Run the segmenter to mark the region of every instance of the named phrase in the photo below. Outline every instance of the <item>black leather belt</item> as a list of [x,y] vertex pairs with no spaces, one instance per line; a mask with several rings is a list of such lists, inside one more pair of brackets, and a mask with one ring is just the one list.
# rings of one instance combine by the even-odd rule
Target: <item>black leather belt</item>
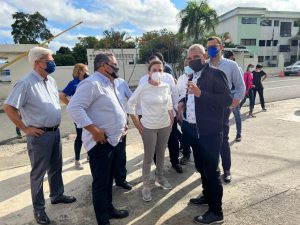
[[52,130],[52,132],[57,130],[59,126],[58,124],[57,126],[51,127],[47,127],[37,128],[44,131],[45,132],[51,132]]

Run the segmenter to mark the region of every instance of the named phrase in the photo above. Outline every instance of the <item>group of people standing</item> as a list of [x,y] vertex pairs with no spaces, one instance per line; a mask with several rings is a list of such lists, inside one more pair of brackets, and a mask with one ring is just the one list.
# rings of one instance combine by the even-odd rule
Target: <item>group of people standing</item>
[[[130,213],[126,210],[118,210],[112,203],[112,187],[114,178],[117,185],[129,190],[133,187],[126,180],[126,137],[128,130],[128,117],[129,115],[142,138],[144,146],[144,154],[142,172],[142,199],[147,202],[152,200],[150,176],[152,161],[156,164],[155,183],[165,189],[173,189],[171,184],[164,175],[165,150],[168,146],[171,165],[179,174],[183,172],[182,166],[188,162],[192,152],[196,169],[201,175],[203,195],[189,200],[193,204],[199,205],[208,204],[208,212],[194,218],[194,223],[205,224],[223,221],[222,201],[223,191],[219,166],[219,157],[221,156],[224,175],[223,180],[228,184],[231,180],[231,159],[230,146],[228,142],[230,113],[240,106],[240,101],[244,98],[245,92],[248,96],[256,83],[250,85],[253,79],[249,71],[245,73],[249,78],[242,75],[235,61],[222,57],[223,45],[219,37],[210,37],[207,43],[207,54],[203,45],[195,44],[189,47],[184,63],[184,74],[177,80],[171,75],[172,71],[164,61],[162,55],[158,53],[149,57],[147,74],[142,77],[136,90],[132,93],[125,81],[118,77],[118,63],[116,58],[111,52],[101,52],[94,58],[94,73],[89,76],[87,66],[83,64],[74,65],[73,80],[59,93],[54,79],[48,75],[54,72],[56,67],[50,50],[39,47],[31,49],[28,56],[34,70],[18,82],[5,102],[4,109],[8,116],[27,136],[28,152],[32,168],[30,175],[32,199],[35,219],[40,224],[49,224],[50,220],[45,212],[45,202],[43,192],[43,178],[47,171],[50,188],[51,204],[62,203],[66,204],[76,201],[76,197],[64,195],[62,176],[62,157],[59,127],[61,116],[59,99],[67,105],[67,111],[73,120],[75,125],[77,136],[74,144],[76,169],[82,169],[80,162],[80,152],[82,144],[87,151],[90,168],[93,179],[92,186],[92,196],[94,209],[98,224],[110,224],[110,218],[126,218]],[[183,157],[179,159],[180,143],[183,149]],[[177,129],[180,124],[181,132]]]

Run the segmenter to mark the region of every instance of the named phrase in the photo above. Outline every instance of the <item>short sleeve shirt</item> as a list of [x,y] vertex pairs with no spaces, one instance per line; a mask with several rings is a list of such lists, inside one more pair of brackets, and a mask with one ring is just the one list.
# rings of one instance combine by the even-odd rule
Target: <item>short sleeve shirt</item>
[[255,70],[252,72],[253,76],[253,84],[254,84],[256,88],[262,88],[263,86],[261,80],[262,77],[266,75],[266,73],[265,72],[261,70],[260,72],[256,72]]
[[67,86],[66,86],[62,92],[64,93],[68,96],[73,96],[75,93],[77,87],[80,82],[80,80],[78,79],[73,79],[73,80],[69,82]]
[[53,127],[59,125],[61,120],[61,108],[59,103],[59,99],[57,86],[55,80],[51,76],[47,76],[47,79],[45,79],[36,72],[33,71],[18,81],[5,101],[5,103],[17,109],[21,112],[22,120],[26,126],[43,127]]

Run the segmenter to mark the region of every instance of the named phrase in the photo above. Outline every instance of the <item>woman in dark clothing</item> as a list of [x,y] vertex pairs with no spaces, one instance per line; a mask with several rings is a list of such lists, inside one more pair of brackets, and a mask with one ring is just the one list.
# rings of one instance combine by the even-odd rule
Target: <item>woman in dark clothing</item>
[[253,84],[254,86],[253,91],[254,101],[255,103],[256,93],[258,92],[260,99],[260,103],[263,111],[266,111],[264,98],[263,91],[264,88],[262,82],[267,78],[267,74],[263,71],[263,66],[259,64],[257,64],[256,69],[252,72],[253,76]]
[[[79,64],[76,64],[73,70],[73,75],[72,73],[73,78],[59,95],[61,101],[68,105],[69,101],[70,100],[66,97],[69,96],[73,96],[75,93],[77,87],[81,80],[85,79],[88,75],[87,74],[88,70],[87,65],[81,63],[77,63]],[[76,138],[74,143],[75,159],[75,168],[79,170],[83,169],[79,161],[80,159],[80,155],[82,144],[82,138],[81,140],[82,134],[82,128],[77,128],[76,124],[75,123],[76,133]]]

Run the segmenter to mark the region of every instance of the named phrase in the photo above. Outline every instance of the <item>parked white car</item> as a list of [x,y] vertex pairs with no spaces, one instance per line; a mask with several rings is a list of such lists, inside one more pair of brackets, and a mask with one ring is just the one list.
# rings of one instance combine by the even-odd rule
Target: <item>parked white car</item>
[[297,74],[298,72],[299,70],[300,72],[300,61],[298,61],[293,64],[284,68],[284,73],[286,76],[292,74]]

